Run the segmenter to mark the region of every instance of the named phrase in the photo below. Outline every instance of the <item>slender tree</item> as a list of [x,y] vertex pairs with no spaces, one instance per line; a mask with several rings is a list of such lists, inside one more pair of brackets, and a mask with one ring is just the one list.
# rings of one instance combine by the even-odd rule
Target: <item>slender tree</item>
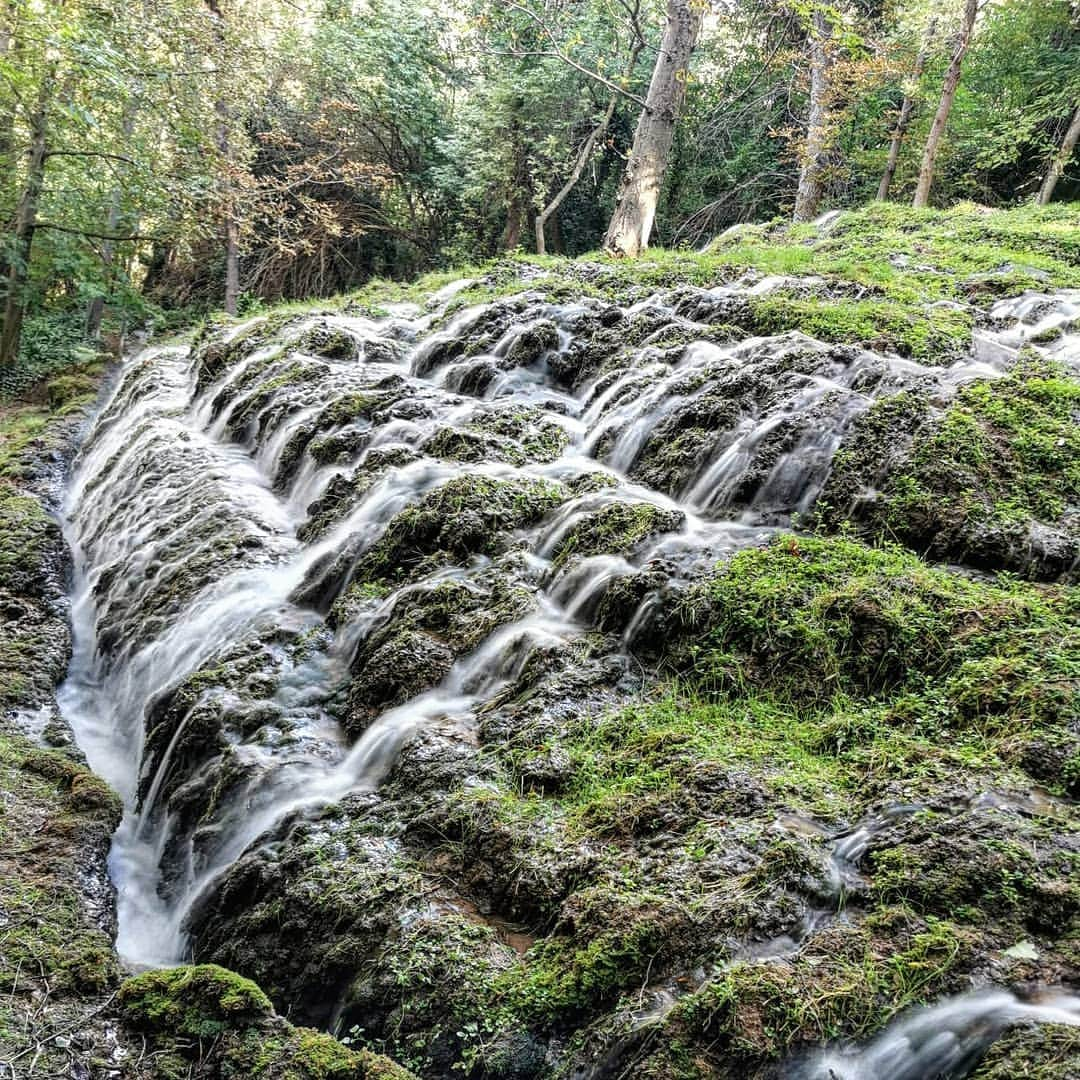
[[639,118],[630,155],[621,179],[616,208],[610,221],[604,243],[605,250],[614,255],[636,257],[648,244],[654,221],[661,186],[668,163],[678,117],[685,96],[690,59],[700,32],[704,7],[700,0],[668,0],[665,28],[645,104]]
[[[605,110],[598,122],[592,129],[578,150],[570,175],[566,181],[537,216],[535,229],[537,254],[546,254],[545,228],[549,219],[554,215],[578,182],[597,145],[601,143],[609,128],[620,97],[620,91],[612,89]],[[640,0],[636,1],[629,9],[633,42],[624,72],[623,83],[628,85],[646,42],[640,26]]]
[[26,307],[26,291],[35,232],[38,226],[38,209],[43,189],[48,151],[48,115],[54,98],[57,73],[55,60],[46,63],[39,86],[37,97],[28,120],[29,140],[25,180],[16,210],[7,276],[2,327],[0,331],[0,367],[11,367],[17,362]]
[[[236,212],[236,203],[233,177],[228,173],[234,163],[230,135],[231,117],[228,103],[220,97],[215,104],[218,121],[216,136],[217,149],[225,166],[223,212],[225,263],[224,308],[229,315],[237,315],[240,289],[239,258],[239,223]],[[224,62],[226,34],[224,13],[218,0],[205,0],[214,21],[214,34],[218,47],[219,63]]]
[[819,7],[813,13],[809,38],[810,66],[811,77],[806,142],[803,153],[793,217],[796,222],[810,221],[816,214],[823,194],[829,144],[830,121],[828,100],[830,91],[830,48],[832,32],[831,21],[823,8]]
[[934,177],[935,163],[959,84],[963,62],[970,45],[979,6],[979,0],[966,0],[963,20],[954,52],[944,78],[942,93],[936,113],[931,125],[923,155],[913,203],[913,207],[920,208],[927,206]]
[[911,75],[911,87],[904,95],[891,139],[886,166],[878,188],[877,199],[883,201],[888,197],[898,165],[901,148],[914,111],[919,82],[923,74],[929,55],[937,25],[937,18],[932,18],[927,27],[923,43],[917,56]]
[[[123,192],[118,184],[112,188],[101,251],[101,257],[105,292],[95,296],[88,304],[85,332],[88,341],[96,342],[100,339],[107,294],[115,282],[116,238],[119,226]],[[125,144],[130,141],[135,127],[135,105],[132,101],[124,111],[121,127],[122,139]]]
[[1051,162],[1043,181],[1037,199],[1038,205],[1046,205],[1051,201],[1058,182],[1065,168],[1072,156],[1080,139],[1080,106],[1078,106],[1071,122],[1065,133],[1061,146]]

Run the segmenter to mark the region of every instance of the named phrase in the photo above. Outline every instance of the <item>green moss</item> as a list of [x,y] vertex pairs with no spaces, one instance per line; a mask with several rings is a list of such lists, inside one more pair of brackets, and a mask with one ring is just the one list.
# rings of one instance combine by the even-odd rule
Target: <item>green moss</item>
[[520,445],[526,460],[544,463],[555,460],[569,443],[569,435],[566,429],[546,416],[541,408],[535,407],[519,407],[515,408],[500,408],[481,414],[472,420],[471,425],[478,430],[513,439]]
[[[4,944],[0,952],[0,986],[9,1008],[41,978],[55,995],[92,994],[107,990],[115,981],[118,967],[109,937],[89,920],[79,888],[79,877],[95,850],[103,850],[109,835],[119,822],[120,804],[116,795],[85,767],[56,752],[40,750],[20,736],[0,733],[0,888],[0,908],[5,914]],[[27,971],[20,985],[20,972]]]
[[840,1037],[865,1037],[905,1007],[954,988],[968,952],[963,933],[945,921],[891,928],[899,933],[898,940],[887,942],[875,938],[866,927],[835,927],[817,936],[794,960],[774,964],[737,963],[676,1007],[675,1023],[745,1059],[761,1061],[783,1059],[799,1044],[817,1044]]
[[931,364],[949,365],[970,352],[973,317],[971,312],[939,307],[903,308],[891,300],[856,300],[849,297],[804,299],[776,295],[754,300],[751,305],[751,325],[747,328],[762,334],[775,334],[794,329],[821,340],[840,343],[857,342],[878,351],[893,352]]
[[629,552],[650,537],[661,533],[673,531],[682,525],[685,516],[679,511],[667,510],[650,503],[628,503],[620,501],[606,505],[571,528],[561,540],[554,556],[555,565],[561,566],[574,557],[586,557],[599,554],[623,554]]
[[579,899],[578,932],[571,936],[553,935],[535,946],[530,955],[528,968],[507,981],[509,998],[516,1012],[531,1021],[566,1021],[573,1017],[598,1011],[626,988],[640,984],[663,953],[665,963],[670,963],[671,924],[682,917],[668,897],[643,890],[615,890],[600,886]]
[[[979,811],[913,815],[861,865],[869,884],[849,923],[813,935],[790,962],[725,966],[724,941],[758,932],[764,912],[790,926],[801,909],[795,897],[827,893],[823,839],[776,831],[776,815],[794,814],[846,830],[872,807],[902,797],[948,805],[964,792],[1025,790],[1032,783],[1018,771],[1018,731],[1066,734],[1076,715],[1077,648],[1074,594],[1069,590],[977,581],[933,568],[900,549],[874,549],[848,539],[785,538],[729,560],[686,604],[685,674],[665,695],[601,714],[580,711],[534,740],[525,732],[489,752],[512,771],[504,781],[456,793],[442,827],[459,847],[441,847],[441,858],[471,866],[476,851],[512,851],[500,871],[522,876],[506,890],[544,881],[559,853],[587,849],[599,854],[592,874],[575,882],[573,894],[536,916],[555,925],[497,984],[496,1005],[480,1007],[539,1026],[577,1023],[667,970],[688,970],[707,957],[723,971],[677,1008],[656,1044],[683,1046],[683,1064],[702,1046],[727,1048],[740,1063],[778,1060],[802,1043],[869,1035],[905,1006],[966,987],[974,958],[1029,937],[1067,954],[1080,909],[1076,859],[1061,839],[1062,822]],[[559,783],[534,788],[529,780],[536,756],[564,759]]]
[[398,399],[399,394],[392,392],[373,393],[369,392],[358,392],[338,399],[321,412],[319,424],[322,429],[352,422],[360,418],[370,419],[374,412],[391,404]]
[[50,380],[45,386],[48,405],[51,411],[58,412],[67,408],[84,405],[88,403],[96,396],[100,382],[101,370],[100,366],[95,366],[60,375]]
[[430,557],[439,554],[450,558],[461,559],[473,554],[496,554],[508,531],[535,523],[565,497],[565,489],[556,483],[525,478],[506,480],[475,474],[455,478],[426,495],[420,504],[403,510],[394,517],[377,544],[361,559],[356,576],[363,580],[399,579]]
[[972,1074],[972,1080],[1055,1080],[1080,1074],[1080,1028],[1055,1025],[1041,1025],[1036,1028],[1019,1027],[1005,1034],[993,1044],[986,1056]]
[[80,812],[99,816],[113,828],[118,825],[122,811],[122,800],[106,783],[84,766],[58,751],[46,750],[31,750],[22,755],[21,768],[56,782],[72,808]]
[[[882,399],[856,425],[853,442],[838,453],[817,516],[832,528],[852,517],[872,532],[893,536],[943,557],[963,558],[1051,576],[1068,569],[1080,541],[1068,515],[1080,500],[1080,380],[1059,364],[1029,356],[1003,378],[969,383],[943,413],[936,417],[911,393]],[[1056,526],[1072,537],[1072,555],[1041,557],[1031,552],[1026,533],[1034,521]],[[860,502],[860,492],[875,490],[873,499]],[[896,448],[893,454],[881,455],[881,445]]]
[[118,994],[118,1001],[124,1018],[135,1027],[152,1032],[161,1032],[197,1038],[207,1038],[219,1035],[231,1026],[253,1023],[272,1014],[271,1002],[255,983],[216,965],[201,965],[146,972],[124,982]]
[[850,540],[780,537],[767,548],[738,553],[688,602],[687,620],[695,632],[685,661],[699,686],[723,688],[751,682],[774,687],[801,700],[828,701],[837,694],[862,696],[905,691],[898,704],[914,709],[913,699],[923,695],[926,707],[940,709],[952,722],[976,724],[985,732],[1021,715],[1030,723],[1056,724],[1077,715],[1078,643],[1073,594],[1039,589],[1011,582],[990,585],[934,568],[896,548],[874,549]]
[[930,827],[911,841],[872,854],[874,891],[885,901],[899,900],[921,912],[953,915],[957,918],[982,922],[991,913],[999,924],[1023,922],[1035,932],[1063,932],[1076,924],[1080,903],[1080,856],[1064,850],[1046,862],[1025,844],[999,835],[989,838]]
[[39,501],[35,497],[4,493],[0,488],[0,587],[19,593],[34,592],[34,584],[40,577],[43,565],[47,562],[50,547],[59,529]]
[[820,235],[813,227],[777,224],[757,234],[737,233],[715,242],[710,254],[721,264],[754,267],[767,273],[815,273],[872,287],[902,303],[992,298],[1038,288],[1075,287],[1080,279],[1080,232],[1074,212],[1067,206],[990,211],[972,204],[960,204],[945,211],[912,209],[894,204],[876,203],[842,214],[830,229]]
[[124,982],[116,996],[122,1017],[131,1027],[150,1037],[162,1053],[205,1066],[209,1062],[217,1064],[214,1075],[264,1078],[268,1080],[408,1080],[409,1074],[386,1059],[372,1053],[350,1049],[327,1034],[304,1028],[297,1028],[274,1015],[270,1001],[255,983],[215,964],[146,972]]

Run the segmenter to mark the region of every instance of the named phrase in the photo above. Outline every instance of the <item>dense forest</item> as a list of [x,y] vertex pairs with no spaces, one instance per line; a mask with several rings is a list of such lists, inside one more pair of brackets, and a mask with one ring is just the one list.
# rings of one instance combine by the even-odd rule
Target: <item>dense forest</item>
[[375,276],[400,277],[517,250],[574,254],[602,248],[631,254],[643,245],[698,246],[731,224],[794,214],[797,219],[878,197],[925,205],[970,200],[993,206],[1073,196],[1079,189],[1071,159],[1080,131],[1080,29],[1070,0],[713,1],[639,0],[465,0],[445,6],[418,0],[143,0],[131,4],[6,0],[0,16],[0,130],[3,308],[0,362],[43,372],[83,344],[116,343],[135,328],[176,326],[207,310],[249,311],[266,301],[338,294]]

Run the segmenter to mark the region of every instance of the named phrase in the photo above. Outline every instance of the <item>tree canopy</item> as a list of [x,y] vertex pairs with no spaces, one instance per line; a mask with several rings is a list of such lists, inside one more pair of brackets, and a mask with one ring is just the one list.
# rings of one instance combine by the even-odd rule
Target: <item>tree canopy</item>
[[[378,275],[397,277],[519,248],[577,255],[606,246],[631,253],[646,244],[695,245],[731,224],[864,202],[883,188],[893,200],[911,200],[931,148],[933,204],[969,199],[991,205],[1080,196],[1080,169],[1073,157],[1080,126],[1080,8],[1068,0],[599,0],[142,0],[126,5],[83,0],[6,0],[0,8],[0,190],[3,364],[36,367],[81,341],[112,343],[148,320],[165,327],[217,306],[243,310],[263,301],[334,294]],[[643,235],[624,245],[611,230],[646,186],[654,189]],[[655,174],[645,187],[630,182],[643,160]],[[693,38],[670,36],[681,18]],[[881,188],[892,147],[895,170]],[[662,154],[650,156],[659,129]]]

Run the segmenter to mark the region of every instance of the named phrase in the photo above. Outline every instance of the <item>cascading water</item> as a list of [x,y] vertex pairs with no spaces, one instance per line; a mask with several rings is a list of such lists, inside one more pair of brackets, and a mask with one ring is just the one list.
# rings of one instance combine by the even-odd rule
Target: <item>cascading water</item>
[[791,1080],[939,1080],[966,1075],[980,1060],[989,1045],[1009,1027],[1024,1023],[1041,1023],[1080,1027],[1080,997],[1047,991],[1027,1002],[1007,991],[990,989],[958,996],[901,1017],[864,1048],[827,1052],[811,1063],[794,1069]]
[[[690,577],[741,546],[755,543],[813,505],[848,426],[880,395],[918,384],[946,396],[968,378],[989,373],[1022,343],[1023,326],[1067,325],[1077,298],[1029,298],[994,308],[1000,331],[984,332],[973,362],[943,371],[857,349],[831,347],[795,333],[728,344],[663,345],[673,330],[691,338],[703,328],[680,310],[700,311],[740,291],[730,287],[652,299],[615,313],[596,302],[559,306],[529,294],[516,306],[480,305],[440,318],[460,288],[446,287],[427,313],[405,305],[378,319],[332,315],[300,317],[263,342],[256,319],[198,349],[154,348],[130,359],[81,452],[66,500],[67,533],[75,557],[74,656],[59,702],[91,764],[124,797],[126,812],[110,857],[118,892],[119,952],[132,965],[169,964],[187,956],[189,915],[224,871],[286,819],[380,782],[410,732],[437,721],[469,730],[478,707],[511,685],[531,658],[584,634],[611,583],[655,563],[672,577]],[[453,566],[441,565],[377,596],[351,590],[360,567],[410,512],[412,524],[454,482],[479,479],[515,492],[515,507],[534,499],[541,508],[510,525],[521,608],[467,650],[446,658],[439,677],[362,724],[342,724],[342,702],[357,652],[415,591],[452,583],[481,590],[492,561],[479,541]],[[639,345],[592,361],[586,321],[651,319],[657,329]],[[629,550],[591,550],[598,523],[614,512],[645,522]],[[658,598],[650,591],[625,623],[624,644],[630,646],[652,619]],[[868,1072],[853,1064],[842,1076],[915,1077],[913,1071]],[[687,452],[672,435],[690,424],[702,438]],[[225,667],[244,676],[244,700],[220,673]],[[742,287],[757,294],[787,285],[782,278]],[[1054,355],[1075,357],[1075,337],[1064,336]],[[177,718],[162,723],[181,690],[188,694]],[[481,538],[491,522],[471,524]]]

